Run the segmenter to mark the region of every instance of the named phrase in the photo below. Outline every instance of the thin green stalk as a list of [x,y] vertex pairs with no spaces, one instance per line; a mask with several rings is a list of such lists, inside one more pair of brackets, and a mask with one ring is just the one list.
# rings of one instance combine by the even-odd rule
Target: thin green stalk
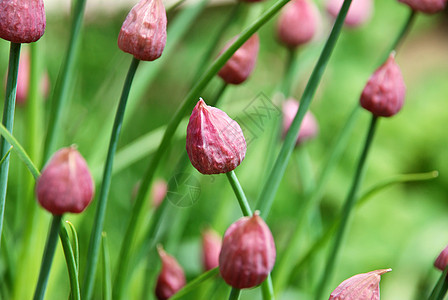
[[281,90],[283,94],[285,99],[289,97],[291,92],[291,88],[293,80],[295,68],[297,60],[297,52],[298,52],[296,48],[288,48],[287,57],[285,67],[285,72],[282,83],[282,87]]
[[341,222],[338,228],[333,246],[326,261],[325,270],[322,275],[320,283],[316,292],[316,299],[321,299],[326,292],[328,282],[331,280],[338,253],[340,249],[347,226],[356,198],[359,187],[364,171],[366,159],[372,143],[377,123],[378,117],[372,116],[371,122],[367,134],[364,146],[359,160],[354,178],[343,208],[342,213]]
[[69,86],[72,82],[72,78],[74,73],[74,68],[77,50],[79,42],[79,37],[82,25],[86,1],[87,0],[76,0],[75,6],[73,12],[73,20],[71,30],[69,43],[65,59],[58,79],[56,84],[54,96],[52,100],[51,108],[49,116],[49,121],[44,146],[42,163],[46,162],[54,150],[56,140],[60,126],[60,120],[62,113],[62,111],[67,101],[68,96]]
[[233,170],[227,173],[226,174],[226,175],[238,200],[240,206],[244,216],[250,216],[253,214],[252,213],[251,209],[244,192],[238,180],[234,171]]
[[260,28],[278,12],[290,0],[279,0],[248,28],[244,30],[229,48],[218,58],[215,61],[198,81],[185,98],[181,105],[168,125],[158,149],[154,154],[148,167],[143,177],[142,183],[138,193],[136,199],[126,231],[125,237],[121,245],[119,265],[117,269],[114,294],[116,299],[120,299],[123,278],[119,276],[129,263],[129,254],[137,229],[136,225],[138,224],[142,212],[142,208],[145,201],[145,196],[152,180],[159,162],[171,143],[171,139],[183,117],[191,110],[203,90],[228,60],[236,51],[240,47]]
[[36,300],[40,300],[44,299],[46,289],[50,271],[52,262],[56,247],[58,239],[58,235],[61,227],[62,215],[53,215],[52,221],[46,244],[43,256],[40,272],[38,280],[33,299]]
[[430,295],[428,299],[429,300],[443,300],[448,288],[448,282],[447,278],[448,270],[448,265],[447,265],[441,275]]
[[76,230],[74,226],[71,222],[67,221],[66,220],[66,224],[69,226],[72,237],[73,242],[72,250],[73,248],[73,253],[76,265],[76,269],[79,270],[79,243],[78,236]]
[[409,32],[414,22],[415,18],[417,14],[416,11],[415,11],[411,9],[409,15],[406,20],[404,25],[401,29],[395,40],[392,44],[389,50],[385,55],[382,60],[382,62],[386,61],[391,52],[395,50],[396,51],[401,44],[402,43]]
[[107,236],[105,232],[103,232],[102,235],[102,248],[103,270],[103,299],[106,300],[111,300],[112,298],[112,289],[111,274],[110,261],[109,250],[107,240]]
[[116,115],[112,131],[106,162],[104,169],[103,178],[98,200],[97,208],[91,235],[87,259],[83,290],[83,299],[87,300],[91,298],[95,276],[99,253],[99,248],[101,241],[101,236],[107,204],[107,199],[110,187],[114,156],[116,151],[127,102],[133,79],[136,71],[139,64],[140,60],[133,58],[126,78]]
[[215,268],[210,270],[200,275],[194,279],[185,286],[170,298],[170,300],[174,300],[181,299],[186,295],[198,289],[199,286],[208,280],[215,277],[219,274],[219,268],[217,267]]
[[295,144],[297,135],[306,112],[308,109],[322,77],[325,69],[340,33],[348,10],[352,0],[344,0],[344,2],[334,24],[333,28],[307,84],[300,101],[300,106],[287,134],[283,145],[278,156],[274,166],[262,191],[256,207],[261,211],[261,215],[265,220],[268,215],[273,202],[281,180],[285,172],[287,164]]
[[[15,104],[16,99],[17,79],[21,45],[20,43],[10,43],[10,52],[5,100],[3,111],[3,119],[2,124],[6,127],[7,131],[12,132],[13,128]],[[1,246],[1,232],[2,234],[4,216],[8,177],[9,169],[9,156],[7,156],[4,162],[0,167],[0,248]],[[4,157],[9,150],[10,144],[2,137],[0,140],[0,157]]]
[[239,299],[241,294],[241,290],[239,289],[233,288],[232,287],[231,292],[229,296],[229,300],[237,300]]
[[65,256],[69,276],[71,291],[71,299],[80,300],[80,292],[79,285],[78,270],[76,261],[74,251],[71,244],[67,229],[64,225],[61,225],[59,233]]

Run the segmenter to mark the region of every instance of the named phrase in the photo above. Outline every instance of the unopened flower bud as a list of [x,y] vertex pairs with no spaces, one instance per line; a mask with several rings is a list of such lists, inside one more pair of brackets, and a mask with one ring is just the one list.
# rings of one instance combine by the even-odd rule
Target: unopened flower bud
[[[249,76],[252,72],[255,66],[258,54],[259,48],[259,39],[257,34],[255,34],[245,42],[232,56],[221,69],[218,74],[226,83],[231,84],[240,84],[244,82]],[[221,53],[225,51],[236,39],[235,37],[225,46]]]
[[153,207],[157,208],[161,204],[165,197],[167,193],[168,186],[165,180],[161,179],[154,181],[151,188],[151,202]]
[[159,275],[157,281],[155,292],[157,299],[162,300],[168,299],[174,295],[178,291],[186,284],[186,281],[183,269],[176,260],[175,258],[165,252],[161,246],[158,246],[157,249],[162,262],[162,267]]
[[[344,23],[348,26],[352,27],[356,27],[360,26],[365,23],[369,20],[372,14],[373,10],[373,0],[352,0],[352,2],[349,9]],[[343,4],[344,0],[328,0],[326,6],[327,12],[335,18],[336,18]]]
[[209,228],[202,232],[202,261],[205,271],[218,267],[219,263],[219,256],[221,249],[222,243],[222,239],[213,229]]
[[438,269],[444,271],[448,264],[448,246],[444,248],[437,258],[434,263],[434,266]]
[[399,66],[395,63],[394,54],[391,54],[386,62],[375,71],[368,81],[361,95],[360,102],[362,107],[370,111],[373,115],[378,116],[389,117],[394,115],[399,112],[404,102],[406,90],[405,84]]
[[263,282],[271,271],[274,265],[276,256],[276,251],[273,237],[269,228],[257,212],[251,217],[245,217],[241,218],[230,226],[227,230],[224,236],[223,243],[219,259],[219,267],[222,278],[232,287],[239,289],[255,287]]
[[398,0],[398,1],[406,4],[411,8],[416,11],[418,11],[427,14],[434,14],[441,11],[445,8],[447,4],[447,0]]
[[[314,138],[317,134],[319,130],[318,124],[315,118],[309,110],[305,115],[301,125],[297,139],[296,144],[299,144],[307,140]],[[299,108],[299,104],[294,98],[290,98],[283,103],[282,111],[283,113],[283,137],[285,137],[296,115]]]
[[76,148],[71,147],[61,149],[54,154],[43,170],[36,184],[36,191],[38,202],[43,207],[54,215],[61,215],[68,212],[75,213],[80,213],[87,207],[92,200],[94,192],[94,183],[86,162]]
[[380,296],[379,285],[381,278],[380,276],[386,273],[391,271],[393,269],[383,269],[356,275],[349,278],[342,282],[331,294],[329,300],[379,300]]
[[201,98],[191,114],[187,128],[186,149],[191,162],[196,169],[203,174],[213,174],[226,173],[232,171],[241,163],[245,156],[246,150],[246,143],[241,129],[237,122],[233,120],[223,111],[214,107],[208,106]]
[[43,0],[0,0],[0,38],[16,43],[29,43],[34,42],[40,39],[44,33],[46,25],[46,19]]
[[318,25],[319,17],[316,5],[308,0],[293,0],[284,7],[280,15],[277,25],[277,36],[280,42],[288,47],[293,48],[297,47],[310,41],[315,34]]
[[166,44],[166,32],[167,22],[165,9],[161,0],[140,0],[140,2],[131,9],[122,26],[118,39],[118,47],[125,52],[132,54],[135,58],[146,61],[153,61],[161,56]]

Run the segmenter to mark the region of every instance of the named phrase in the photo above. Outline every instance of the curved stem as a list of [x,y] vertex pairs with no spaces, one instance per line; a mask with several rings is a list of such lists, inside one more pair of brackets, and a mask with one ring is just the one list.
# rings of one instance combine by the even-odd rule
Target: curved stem
[[365,166],[366,159],[373,139],[378,118],[376,116],[372,116],[371,122],[367,134],[364,146],[357,167],[353,182],[344,205],[339,226],[335,237],[335,241],[326,262],[325,267],[316,295],[316,299],[321,299],[323,294],[326,292],[327,285],[332,277],[333,272],[337,257],[351,213],[357,194]]
[[87,259],[83,290],[83,299],[90,299],[93,289],[94,280],[98,259],[104,220],[107,203],[107,199],[110,187],[113,162],[120,134],[127,102],[130,90],[135,73],[139,64],[140,60],[133,58],[126,78],[119,104],[117,110],[113,127],[106,161],[103,174],[103,178],[98,200],[97,208],[91,235]]
[[238,180],[234,171],[233,170],[227,173],[226,174],[226,175],[238,200],[240,206],[244,216],[250,216],[252,215],[252,211],[242,188]]
[[76,300],[80,300],[80,292],[79,285],[78,270],[76,261],[74,251],[69,238],[68,232],[65,226],[61,225],[59,233],[65,256],[69,277],[71,289],[71,299]]
[[52,262],[57,244],[58,236],[60,229],[61,225],[62,215],[54,215],[52,221],[45,248],[42,261],[40,272],[35,292],[33,299],[38,300],[44,299],[47,284]]

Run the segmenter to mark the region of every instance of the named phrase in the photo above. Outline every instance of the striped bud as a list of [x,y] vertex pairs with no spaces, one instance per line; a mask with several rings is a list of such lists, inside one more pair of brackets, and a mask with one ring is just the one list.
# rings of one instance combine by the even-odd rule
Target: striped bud
[[157,299],[161,300],[165,300],[170,298],[186,284],[185,274],[182,268],[178,263],[175,258],[165,252],[161,246],[158,246],[157,249],[162,262],[162,268],[157,280],[155,292]]
[[445,247],[439,255],[434,263],[434,266],[438,269],[442,271],[444,271],[448,264],[448,246],[446,247]]

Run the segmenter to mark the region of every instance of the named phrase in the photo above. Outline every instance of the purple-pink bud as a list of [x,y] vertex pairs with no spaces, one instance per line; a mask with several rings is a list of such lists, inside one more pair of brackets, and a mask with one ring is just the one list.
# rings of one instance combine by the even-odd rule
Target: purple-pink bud
[[[352,27],[356,27],[360,26],[369,20],[372,14],[373,10],[373,0],[353,0],[348,11],[345,21],[345,25]],[[344,0],[328,0],[327,3],[326,8],[329,14],[336,18],[343,4]]]
[[155,292],[157,299],[161,300],[165,300],[171,297],[184,286],[185,286],[186,282],[184,271],[175,258],[165,252],[161,246],[158,246],[157,249],[162,262],[162,267],[159,275],[157,281]]
[[276,251],[273,237],[269,228],[256,211],[252,217],[245,217],[241,218],[230,226],[227,230],[224,236],[223,243],[219,259],[219,267],[222,278],[231,286],[239,289],[255,287],[263,282],[271,271],[274,265],[276,257]]
[[[299,144],[305,141],[315,137],[318,133],[319,129],[318,123],[312,113],[309,110],[305,115],[301,125],[297,139],[296,144]],[[299,108],[299,103],[294,98],[290,98],[284,102],[282,107],[283,117],[283,137],[285,137],[296,115]]]
[[359,274],[351,277],[342,282],[331,294],[329,300],[379,300],[380,298],[379,283],[382,275],[388,272],[392,271],[392,269],[382,269],[366,273]]
[[[259,39],[257,34],[255,34],[247,40],[232,56],[221,69],[218,74],[226,83],[231,84],[240,84],[244,82],[249,76],[252,72],[255,66],[258,54],[259,48]],[[222,50],[220,54],[226,50],[237,39],[235,37],[225,45],[224,49]]]
[[368,81],[361,95],[360,102],[362,107],[370,111],[373,115],[378,116],[389,117],[394,115],[399,112],[404,102],[406,91],[405,84],[399,66],[395,63],[394,54],[392,53],[386,62],[375,71]]
[[167,25],[166,12],[163,4],[161,0],[140,0],[140,2],[132,8],[125,20],[120,31],[118,39],[118,47],[125,52],[132,54],[135,58],[146,61],[152,61],[160,57],[165,47],[167,34],[166,29]]
[[437,258],[434,263],[434,266],[438,269],[442,271],[444,271],[448,264],[448,246],[446,246],[441,252]]
[[288,47],[295,48],[310,41],[315,34],[318,25],[319,17],[316,5],[308,0],[293,0],[284,7],[280,15],[277,25],[277,36],[280,42]]
[[80,213],[87,207],[92,200],[94,193],[94,183],[86,162],[75,147],[68,147],[61,149],[54,154],[47,165],[44,168],[36,184],[36,191],[38,202],[43,207],[54,215],[61,215],[68,212],[75,213]]
[[246,143],[241,129],[237,122],[233,120],[224,112],[217,108],[209,106],[200,98],[191,115],[187,128],[186,145],[186,149],[191,162],[196,169],[203,174],[213,174],[226,173],[232,171],[241,163],[245,156],[246,150]]
[[418,11],[427,14],[434,14],[441,11],[445,8],[447,4],[447,0],[398,0],[398,1],[406,4],[411,8],[416,11]]
[[157,208],[161,204],[165,197],[167,193],[168,186],[165,180],[161,179],[154,181],[151,188],[151,203],[154,208]]
[[44,7],[44,2],[41,0],[0,0],[0,38],[16,43],[29,43],[34,42],[40,39],[44,33],[46,25],[46,19]]
[[222,240],[218,233],[212,229],[208,228],[202,232],[202,261],[205,271],[218,267],[219,263],[219,256],[221,249],[222,244]]

